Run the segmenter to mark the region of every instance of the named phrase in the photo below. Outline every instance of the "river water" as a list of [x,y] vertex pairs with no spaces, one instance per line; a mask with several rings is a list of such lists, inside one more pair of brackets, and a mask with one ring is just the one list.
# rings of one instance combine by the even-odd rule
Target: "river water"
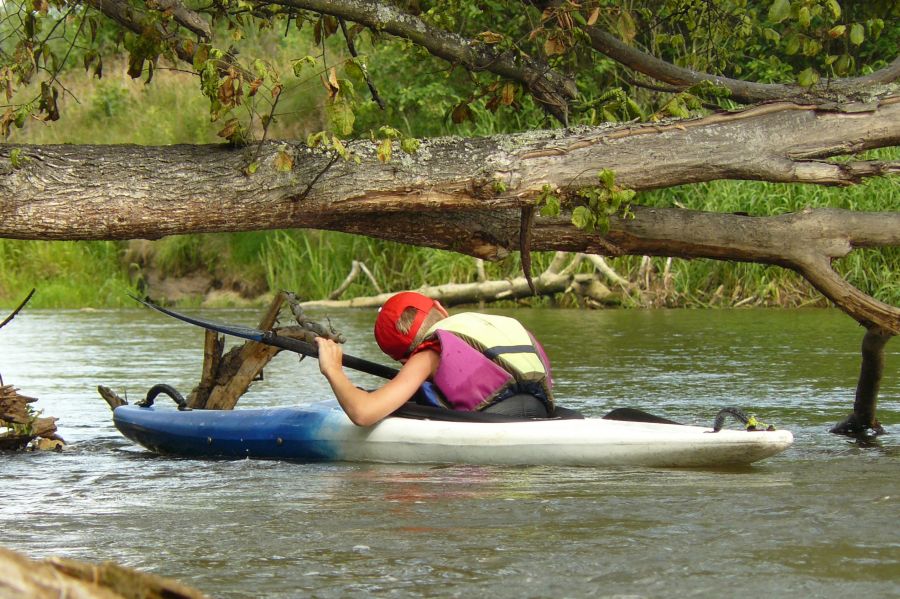
[[[137,401],[151,384],[167,382],[187,393],[200,377],[202,331],[148,310],[93,311],[26,311],[0,331],[0,374],[58,420],[60,434],[70,443],[65,453],[25,453],[0,456],[0,544],[37,558],[55,555],[93,561],[109,560],[181,580],[216,597],[668,597],[713,596],[896,597],[900,592],[900,367],[900,344],[890,342],[878,414],[892,434],[867,448],[826,432],[849,412],[858,371],[862,330],[848,316],[829,310],[641,311],[521,310],[502,312],[519,318],[541,338],[554,364],[559,402],[598,417],[614,407],[633,406],[684,422],[708,425],[720,407],[739,406],[795,434],[795,445],[785,453],[743,469],[713,470],[322,464],[250,460],[201,461],[153,456],[119,436],[95,387],[104,384]],[[237,408],[310,402],[330,395],[314,361],[281,353]],[[349,340],[345,352],[383,362],[370,334],[374,312],[330,310],[328,315]],[[253,326],[254,311],[202,311],[202,316]],[[353,374],[358,385],[377,385],[378,379]]]

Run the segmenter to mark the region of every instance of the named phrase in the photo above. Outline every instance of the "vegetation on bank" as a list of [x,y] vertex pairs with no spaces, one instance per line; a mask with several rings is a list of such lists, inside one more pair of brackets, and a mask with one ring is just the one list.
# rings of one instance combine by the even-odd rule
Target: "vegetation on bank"
[[[466,256],[330,232],[281,230],[275,231],[169,237],[155,242],[47,242],[0,239],[0,306],[14,306],[28,288],[38,288],[31,307],[95,307],[131,305],[126,293],[146,291],[154,296],[158,281],[202,273],[214,288],[232,292],[218,296],[221,303],[245,299],[264,301],[270,291],[290,288],[307,299],[322,299],[341,284],[354,259],[367,264],[382,291],[477,279],[475,260]],[[210,100],[198,93],[198,77],[158,63],[152,77],[131,79],[124,53],[103,57],[102,79],[96,80],[96,57],[82,61],[91,68],[66,72],[60,78],[66,92],[54,100],[65,117],[57,123],[30,120],[23,129],[11,128],[10,143],[123,143],[152,144],[221,142],[222,122],[210,122]],[[402,41],[385,50],[383,39],[381,50],[365,57],[383,95],[392,99],[383,112],[372,101],[354,104],[353,136],[365,137],[386,123],[408,136],[493,134],[551,124],[529,95],[518,96],[506,109],[505,96],[485,78],[485,88],[494,94],[473,95],[469,76],[438,68],[428,59],[409,61],[411,49]],[[670,283],[663,285],[666,258],[652,258],[649,272],[640,256],[609,260],[619,275],[652,287],[651,304],[673,306],[804,305],[823,301],[803,279],[781,268],[703,260],[674,260],[669,267]],[[895,209],[900,203],[900,181],[880,177],[848,189],[726,181],[639,194],[634,203],[717,211],[774,214],[827,206],[867,211]],[[599,61],[590,68],[605,74],[605,94],[582,88],[584,124],[691,112],[690,97],[675,102],[667,95],[638,89],[627,96],[617,86],[627,87],[608,62]],[[265,132],[268,139],[300,138],[332,127],[335,114],[320,97],[323,73],[301,65],[302,77],[283,80],[293,93],[281,100]],[[334,35],[316,45],[310,26],[298,31],[243,31],[240,43],[254,48],[248,55],[262,55],[283,74],[297,72],[297,57],[327,48],[329,65],[349,65],[346,45]],[[887,303],[900,305],[900,251],[895,248],[882,251],[855,251],[837,266],[851,284]],[[796,50],[771,48],[771,38],[746,43],[765,44],[766,52],[740,50],[741,55],[768,57],[740,65],[756,81],[783,80],[800,67]],[[485,265],[488,278],[510,278],[521,272],[517,254],[499,263]],[[372,282],[361,277],[344,292],[346,298],[375,292]],[[890,27],[867,52],[879,56],[878,46],[890,46],[900,34]],[[854,65],[880,66],[856,43]],[[544,270],[553,256],[539,253],[534,256],[533,272]],[[726,33],[720,45],[731,39],[732,32],[710,32],[711,43]],[[703,52],[695,52],[691,66],[705,68]],[[896,149],[878,153],[883,159],[900,155]],[[365,96],[363,81],[355,79],[360,98]],[[658,49],[664,53],[673,39],[665,38]],[[23,85],[18,91],[27,96],[36,90]],[[184,301],[200,303],[206,298],[195,295]],[[476,11],[467,18],[488,18]]]

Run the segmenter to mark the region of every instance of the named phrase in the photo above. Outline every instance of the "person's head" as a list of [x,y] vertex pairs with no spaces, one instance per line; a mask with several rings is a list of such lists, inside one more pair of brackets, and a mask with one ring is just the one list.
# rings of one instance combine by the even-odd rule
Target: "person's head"
[[401,292],[391,297],[381,308],[376,319],[374,331],[376,341],[381,349],[392,358],[401,362],[406,360],[414,349],[422,342],[426,331],[437,322],[449,315],[440,303],[419,293],[413,292]]

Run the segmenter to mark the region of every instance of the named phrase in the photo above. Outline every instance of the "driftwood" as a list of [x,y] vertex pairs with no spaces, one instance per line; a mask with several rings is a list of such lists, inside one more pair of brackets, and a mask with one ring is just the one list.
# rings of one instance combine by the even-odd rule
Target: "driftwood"
[[50,417],[40,417],[32,411],[29,404],[34,403],[36,399],[19,394],[17,389],[11,385],[2,385],[0,389],[0,429],[7,429],[0,433],[0,450],[17,450],[22,449],[34,442],[34,446],[43,449],[60,449],[65,442],[57,435],[56,418]]
[[64,558],[54,558],[38,561],[0,547],[0,597],[27,597],[33,599],[57,599],[63,597],[86,599],[205,599],[206,595],[179,582],[151,574],[145,573],[110,562],[92,564]]
[[[204,360],[200,382],[187,398],[187,406],[193,409],[233,409],[240,398],[247,390],[253,381],[261,379],[264,366],[280,352],[281,348],[250,341],[233,348],[223,355],[224,339],[214,332],[206,331],[204,348]],[[280,292],[273,300],[257,328],[261,330],[274,329],[279,336],[300,339],[313,344],[316,336],[325,336],[342,343],[344,338],[329,328],[307,319],[294,295],[289,292]],[[274,327],[285,299],[289,303],[299,326]]]
[[[200,382],[188,397],[188,407],[198,409],[232,409],[240,397],[260,375],[264,366],[277,354],[277,348],[254,342],[247,342],[223,355],[224,339],[219,337],[215,332],[207,331],[205,336],[204,359]],[[283,302],[283,296],[278,293],[257,328],[264,330],[272,329]]]
[[[535,296],[551,296],[565,292],[572,292],[583,306],[621,305],[628,298],[635,298],[636,303],[645,304],[650,301],[641,294],[650,287],[648,274],[648,285],[644,290],[620,276],[600,256],[556,252],[554,259],[545,271],[533,278],[534,288],[533,292],[524,276],[500,280],[487,280],[484,273],[483,260],[476,259],[478,281],[473,283],[449,284],[420,287],[417,291],[440,302],[446,307],[465,304],[477,304],[483,307],[486,303],[507,300],[517,300]],[[329,295],[332,299],[303,302],[302,307],[337,308],[374,308],[383,304],[393,293],[379,293],[375,295],[344,300],[335,299],[347,287],[343,285]],[[582,262],[589,262],[594,268],[593,272],[577,272]],[[613,291],[604,281],[604,277],[618,289]]]

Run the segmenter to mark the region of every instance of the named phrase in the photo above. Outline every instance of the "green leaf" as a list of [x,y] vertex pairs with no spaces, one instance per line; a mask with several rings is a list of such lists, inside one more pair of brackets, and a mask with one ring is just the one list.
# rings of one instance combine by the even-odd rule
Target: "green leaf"
[[768,14],[768,20],[775,23],[779,23],[790,17],[790,4],[789,0],[775,0],[770,7]]
[[300,77],[304,67],[309,66],[316,66],[316,60],[313,56],[307,55],[300,59],[292,61],[292,69],[295,77]]
[[401,132],[393,127],[387,126],[381,126],[378,130],[378,137],[382,139],[396,139],[402,136]]
[[376,154],[379,160],[384,163],[390,161],[392,153],[392,143],[390,139],[383,139],[379,144],[376,150]]
[[837,0],[826,0],[826,5],[829,9],[831,11],[832,15],[835,20],[840,18],[841,14],[841,7]]
[[24,166],[28,162],[30,161],[29,157],[23,155],[21,148],[14,148],[10,153],[10,162],[14,169],[18,169]]
[[269,75],[269,71],[265,63],[260,59],[256,59],[254,62],[254,69],[258,77],[264,79]]
[[332,146],[335,152],[345,160],[347,160],[350,158],[350,154],[346,146],[342,142],[339,138],[333,135],[331,140]]
[[790,35],[786,39],[785,52],[789,55],[794,55],[798,53],[801,47],[802,39],[800,35],[795,33]]
[[815,70],[811,68],[807,68],[798,74],[798,84],[804,87],[810,87],[816,84],[819,80],[819,74]]
[[555,196],[551,196],[546,198],[545,202],[540,210],[540,215],[547,217],[557,217],[560,213],[560,205],[558,200]]
[[615,174],[613,170],[607,169],[603,169],[598,173],[598,177],[603,185],[607,190],[611,190],[614,186],[615,182]]
[[356,61],[359,59],[349,59],[345,62],[344,67],[344,71],[348,76],[356,79],[361,81],[365,79],[365,74],[361,65]]
[[579,206],[573,210],[571,220],[572,224],[578,228],[584,230],[593,230],[595,222],[595,217],[587,207]]
[[809,8],[805,6],[802,6],[798,13],[798,20],[800,24],[803,28],[809,28],[811,21],[811,16]]
[[355,115],[349,102],[340,95],[335,100],[328,103],[326,107],[326,112],[329,124],[333,131],[342,136],[347,136],[352,133],[355,120]]
[[616,200],[621,204],[630,202],[636,195],[636,191],[632,189],[622,189],[613,193],[612,197]]
[[307,138],[307,144],[310,148],[314,148],[319,146],[328,140],[328,135],[326,131],[321,131],[314,133],[310,133]]
[[834,64],[835,73],[842,76],[848,75],[854,67],[854,59],[850,55],[846,54],[841,55]]
[[411,155],[416,153],[420,146],[420,141],[415,138],[403,138],[400,144],[402,150],[406,153]]
[[839,38],[839,37],[843,36],[846,30],[846,25],[837,25],[828,30],[828,36],[833,39]]
[[863,25],[860,23],[855,23],[851,25],[850,38],[850,42],[853,44],[858,46],[862,44],[865,38],[865,33]]

